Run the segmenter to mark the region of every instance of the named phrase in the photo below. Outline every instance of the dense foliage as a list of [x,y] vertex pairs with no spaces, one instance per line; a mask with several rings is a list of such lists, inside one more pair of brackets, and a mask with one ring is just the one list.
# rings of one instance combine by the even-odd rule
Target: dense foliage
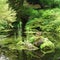
[[[33,59],[30,57],[34,57],[34,59],[37,58],[35,59],[40,60],[41,56],[43,58],[45,56],[49,54],[51,54],[55,53],[56,48],[57,49],[60,49],[59,45],[60,45],[59,41],[60,39],[60,3],[59,5],[60,1],[60,0],[0,0],[0,44],[1,48],[8,48],[10,50],[22,51],[23,53],[22,52],[23,56],[25,54],[29,57],[28,60],[29,58]],[[40,6],[36,8],[33,6],[36,6],[38,5]],[[56,60],[56,57],[53,58]],[[30,6],[32,5],[33,7]],[[37,59],[38,58],[40,59]]]
[[[12,24],[15,20],[16,22],[16,18],[15,15],[16,17],[16,12],[11,8],[9,8],[9,3],[8,5],[7,0],[3,1],[4,0],[0,0],[0,33],[4,32],[7,32],[11,30],[10,28],[13,28]],[[3,7],[3,8],[2,9],[2,7]],[[3,33],[3,34],[4,34],[5,33]]]
[[30,4],[38,4],[42,7],[40,8],[48,8],[59,7],[60,3],[59,5],[60,1],[58,0],[48,0],[50,1],[46,0],[28,0],[26,1]]

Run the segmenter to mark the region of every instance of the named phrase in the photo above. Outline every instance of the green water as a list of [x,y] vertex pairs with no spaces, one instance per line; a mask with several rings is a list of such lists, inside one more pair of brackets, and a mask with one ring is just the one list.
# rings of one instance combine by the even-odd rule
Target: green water
[[[5,41],[2,40],[2,41],[0,41],[0,45],[2,44],[2,46],[0,46],[0,60],[4,60],[5,59],[5,60],[58,60],[59,57],[60,57],[60,49],[59,49],[60,44],[57,45],[58,48],[56,49],[54,53],[47,54],[43,56],[42,55],[40,51],[23,51],[23,50],[16,50],[15,48],[14,50],[10,49],[6,47],[3,44],[9,43],[8,42],[15,42],[10,39]],[[3,58],[1,59],[1,57],[5,56],[4,59]],[[3,42],[3,43],[2,42]],[[3,46],[3,47],[2,47]],[[7,59],[8,58],[8,59]]]
[[[8,60],[57,60],[57,59],[60,55],[60,53],[59,55],[60,50],[56,50],[58,51],[56,53],[46,54],[44,57],[40,58],[34,57],[30,55],[28,55],[22,51],[14,50],[10,50],[6,48],[0,48],[0,55],[1,53],[0,57],[0,59],[3,52],[3,55],[7,58],[8,56]],[[7,60],[6,58],[5,60]],[[2,60],[3,60],[3,59],[2,58]]]

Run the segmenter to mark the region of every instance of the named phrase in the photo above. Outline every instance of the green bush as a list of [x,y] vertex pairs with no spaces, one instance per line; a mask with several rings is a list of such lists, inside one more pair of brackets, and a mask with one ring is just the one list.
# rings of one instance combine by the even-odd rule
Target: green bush
[[14,16],[16,16],[16,12],[10,7],[9,8],[9,4],[6,2],[9,0],[0,0],[0,32],[5,29],[9,29],[9,27],[13,27],[12,24],[12,23],[16,21],[16,17]]
[[29,31],[36,32],[37,30],[42,32],[42,33],[44,36],[49,38],[50,40],[55,41],[58,39],[59,41],[60,37],[60,27],[59,29],[60,25],[60,11],[59,13],[60,9],[60,8],[55,8],[55,9],[41,10],[40,9],[40,14],[41,14],[40,18],[35,18],[28,21],[25,27],[26,31],[29,32]]
[[45,43],[41,44],[40,48],[41,50],[44,54],[49,53],[50,53],[54,52],[55,48],[54,42],[53,44],[52,42],[48,40],[44,40],[44,42]]

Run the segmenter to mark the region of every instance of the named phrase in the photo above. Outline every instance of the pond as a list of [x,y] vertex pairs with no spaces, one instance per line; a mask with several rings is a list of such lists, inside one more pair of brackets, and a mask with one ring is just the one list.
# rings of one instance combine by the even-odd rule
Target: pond
[[[31,51],[33,52],[30,51],[18,50],[15,49],[13,50],[6,47],[1,47],[0,45],[0,60],[59,60],[60,54],[60,49],[58,48],[56,49],[54,53],[50,53],[43,56],[44,57],[37,58],[36,56],[40,55],[39,56],[42,54],[38,51]],[[9,42],[14,42],[10,40]],[[0,44],[2,44],[2,43],[0,40]],[[3,42],[5,44],[7,42]],[[58,47],[60,45],[59,43]],[[7,41],[8,41],[8,40],[7,39]],[[37,53],[36,54],[36,52],[37,52]],[[34,55],[33,56],[33,54],[34,54]]]
[[27,55],[25,52],[16,50],[10,50],[6,48],[1,49],[0,47],[0,60],[53,60],[53,57],[54,59],[55,60],[56,60],[54,57],[54,52],[53,54],[48,54],[41,58],[34,57],[30,55]]

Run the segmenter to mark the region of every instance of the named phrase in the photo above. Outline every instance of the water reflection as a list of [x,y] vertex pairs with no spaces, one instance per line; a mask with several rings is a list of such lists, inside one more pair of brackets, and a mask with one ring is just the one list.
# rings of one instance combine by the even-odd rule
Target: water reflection
[[0,49],[0,60],[18,60],[17,57],[18,59],[18,55],[17,51],[10,50],[6,49]]
[[43,57],[40,59],[41,58],[36,58],[29,55],[24,54],[22,51],[14,50],[10,50],[6,48],[0,48],[0,60],[57,60],[57,56],[58,58],[60,55],[60,50],[55,50],[57,51],[53,54],[48,54]]

